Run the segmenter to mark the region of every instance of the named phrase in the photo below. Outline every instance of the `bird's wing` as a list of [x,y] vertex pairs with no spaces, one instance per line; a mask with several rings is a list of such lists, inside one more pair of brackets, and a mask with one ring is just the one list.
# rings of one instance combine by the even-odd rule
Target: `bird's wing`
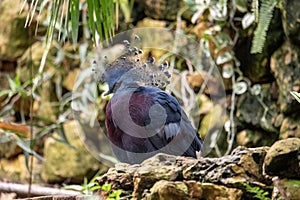
[[166,120],[164,126],[158,134],[150,138],[149,139],[155,147],[160,148],[167,145],[172,145],[169,149],[172,153],[177,154],[182,154],[188,156],[196,157],[196,151],[200,151],[202,147],[202,142],[195,130],[188,119],[187,115],[185,113],[182,109],[178,102],[175,98],[164,91],[160,90],[160,91],[153,94],[154,99],[154,103],[157,103],[162,106],[165,110],[167,115]]
[[[118,96],[116,101],[112,104],[116,107],[116,116],[120,115],[120,119],[119,123],[123,125],[122,127],[114,123],[113,125],[119,128],[126,133],[133,133],[145,138],[145,140],[147,145],[139,144],[144,146],[137,148],[146,148],[152,151],[159,150],[166,153],[177,155],[182,155],[196,157],[196,151],[201,151],[202,143],[196,132],[176,99],[172,96],[158,88],[147,86],[141,86],[134,91],[130,96],[129,104],[129,108],[124,108],[129,110],[130,118],[124,116],[126,112],[122,111],[126,104],[123,103],[124,96]],[[134,142],[122,142],[123,146],[129,145],[128,143],[132,144]],[[121,136],[123,139],[124,135]]]

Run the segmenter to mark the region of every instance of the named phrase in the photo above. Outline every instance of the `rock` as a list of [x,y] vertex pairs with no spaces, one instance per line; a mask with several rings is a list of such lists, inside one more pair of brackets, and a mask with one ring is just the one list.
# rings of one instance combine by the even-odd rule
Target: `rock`
[[71,70],[66,76],[63,82],[63,86],[69,91],[73,91],[73,88],[76,81],[77,77],[80,72],[80,70],[78,69],[73,69],[75,70]]
[[[49,137],[45,142],[44,153],[45,162],[43,163],[42,176],[43,180],[50,183],[57,182],[61,182],[68,179],[74,182],[82,183],[84,177],[91,177],[98,169],[105,171],[107,167],[100,164],[98,160],[97,160],[86,150],[84,145],[76,132],[78,129],[76,121],[71,121],[63,125],[65,135],[69,143],[69,145]],[[57,139],[60,139],[57,133],[53,136]]]
[[156,19],[171,20],[175,20],[179,10],[184,4],[185,3],[181,0],[138,0],[137,3],[139,3],[144,9],[145,14],[149,17]]
[[300,2],[296,0],[292,0],[288,1],[282,1],[281,14],[282,12],[282,22],[284,30],[284,32],[287,37],[291,42],[292,43],[299,46],[300,44],[300,34],[299,36],[300,28],[300,22],[299,24],[300,18]]
[[[44,45],[42,41],[37,41],[28,48],[24,50],[24,52],[20,58],[18,58],[17,63],[17,67],[16,72],[22,82],[24,82],[30,80],[31,69],[32,69],[34,75],[38,74],[38,72],[41,62],[43,55],[45,51]],[[45,71],[47,71],[52,64],[49,63],[54,62],[53,52],[47,54],[47,58],[48,62],[45,62],[44,72]],[[28,63],[30,62],[32,68],[28,68]]]
[[148,200],[157,200],[180,199],[184,200],[187,199],[200,199],[213,200],[217,199],[224,200],[236,200],[241,199],[243,193],[241,190],[233,188],[229,188],[222,186],[210,183],[202,183],[194,181],[188,181],[184,182],[180,181],[168,181],[162,180],[155,183],[153,187],[150,189],[150,193],[143,199]]
[[40,98],[39,100],[35,100],[35,108],[34,112],[39,116],[49,120],[50,121],[55,122],[57,117],[56,116],[56,111],[54,106],[53,105],[53,101],[57,100],[56,99],[54,94],[55,94],[54,84],[49,80],[48,80],[43,83],[43,88],[40,92]]
[[[158,27],[165,28],[167,26],[167,22],[165,21],[160,20],[156,20],[149,18],[144,18],[144,19],[138,22],[137,27],[141,28],[144,27]],[[142,42],[146,42],[145,40],[147,39],[143,39]],[[149,35],[151,35],[150,33]]]
[[274,189],[273,190],[272,199],[280,200],[280,199],[299,200],[300,198],[300,192],[299,194],[300,188],[300,182],[299,180],[287,179],[279,179],[278,177],[274,177],[276,178],[273,178]]
[[[264,186],[265,177],[262,174],[262,166],[268,147],[257,148],[249,149],[244,147],[240,147],[235,149],[231,155],[219,158],[202,158],[198,159],[162,154],[158,154],[140,164],[131,165],[125,164],[118,164],[98,179],[99,185],[107,184],[111,184],[113,189],[121,189],[128,198],[139,199],[144,198],[152,199],[159,198],[164,199],[166,195],[172,197],[172,195],[185,196],[197,199],[201,195],[206,195],[202,199],[215,199],[220,196],[220,199],[230,199],[241,198],[241,193],[239,189],[230,189],[245,182],[255,185]],[[163,186],[167,191],[159,189]],[[201,184],[204,182],[208,184]]]
[[237,200],[242,198],[242,196],[243,192],[241,190],[234,188],[229,188],[222,186],[209,183],[205,183],[201,184],[203,192],[201,199],[212,200],[218,199],[221,200]]
[[238,120],[242,123],[259,130],[263,133],[265,132],[273,134],[271,137],[273,138],[277,136],[278,130],[275,124],[276,118],[279,111],[277,106],[271,94],[275,93],[274,89],[271,84],[260,84],[261,90],[258,95],[252,94],[251,90],[239,96],[237,102],[237,111],[236,115]]
[[291,137],[293,137],[300,138],[300,125],[299,123],[300,119],[300,115],[297,113],[294,114],[289,116],[287,116],[285,117],[282,122],[280,129],[280,133],[279,138],[281,139],[285,139]]
[[236,140],[237,144],[243,146],[252,147],[267,146],[271,146],[276,140],[278,136],[276,135],[278,134],[274,134],[263,131],[253,130],[247,129],[245,129],[237,133]]
[[[205,142],[204,148],[201,155],[205,156],[211,153],[212,147],[214,147],[215,146],[217,142],[221,142],[223,145],[223,141],[222,143],[219,138],[222,130],[225,118],[225,116],[224,118],[225,113],[224,109],[219,105],[218,104],[213,106],[210,110],[203,118],[200,123],[198,132],[201,137],[201,138],[205,138],[204,144]],[[223,150],[222,146],[221,149]],[[217,119],[219,120],[214,120]]]
[[208,84],[207,85],[205,89],[204,92],[209,95],[218,96],[224,92],[224,87],[222,86],[220,81],[215,78],[211,75],[204,71],[200,72],[194,72],[194,73],[187,76],[187,80],[190,85],[194,90],[194,91],[199,92],[200,89],[204,81],[208,81],[204,84]]
[[189,199],[188,194],[188,187],[184,183],[179,181],[175,182],[163,180],[162,180],[155,183],[150,190],[151,192],[151,194],[147,196],[146,196],[145,200],[161,200],[176,199],[180,199],[185,200]]
[[[122,196],[126,196],[131,197],[134,185],[133,187],[133,179],[134,173],[139,166],[140,165],[131,165],[124,163],[118,163],[114,166],[116,167],[111,168],[103,175],[96,179],[100,186],[101,185],[108,184],[112,186],[111,189],[113,190],[122,189]],[[103,194],[104,196],[108,194]]]
[[[261,106],[259,102],[254,95],[250,94],[250,92],[247,92],[239,96],[237,103],[237,111],[236,115],[239,121],[240,121],[243,123],[249,124],[255,127],[258,127],[259,125],[260,119],[263,114],[264,111],[262,106]],[[255,108],[257,109],[252,109]]]
[[192,180],[188,180],[190,181],[183,181],[187,187],[188,189],[188,195],[193,198],[199,199],[202,196],[203,192],[203,188],[202,190],[201,186],[200,182],[199,182]]
[[18,57],[22,56],[25,51],[34,41],[33,37],[35,28],[35,19],[29,28],[24,28],[27,12],[26,8],[20,15],[20,10],[23,2],[16,2],[12,4],[10,0],[3,0],[1,3],[0,22],[1,20],[0,27],[0,60],[11,61],[15,61]]
[[290,95],[290,91],[300,92],[300,78],[299,80],[300,69],[299,65],[300,59],[300,49],[287,41],[277,50],[274,53],[271,58],[271,62],[270,66],[276,80],[277,84],[279,88],[279,97],[278,102],[280,106],[280,110],[285,114],[295,112],[300,109],[300,104]]
[[13,134],[6,133],[4,130],[0,129],[0,159],[3,158],[10,158],[20,153],[20,148],[18,148],[16,139]]
[[134,174],[133,180],[134,184],[134,187],[133,196],[139,199],[144,189],[147,188],[151,187],[156,181],[163,180],[176,180],[178,177],[180,172],[180,168],[178,168],[175,164],[176,160],[175,156],[168,155],[160,153],[144,161],[139,168],[137,168]]
[[[13,182],[28,183],[29,177],[29,172],[26,166],[26,163],[25,156],[21,154],[16,157],[8,159],[0,159],[0,179],[3,180],[8,180]],[[33,170],[32,179],[34,183],[42,183],[43,181],[40,176],[41,172],[42,161],[37,159],[35,156],[33,159],[33,166],[34,164]],[[31,157],[28,158],[31,159]]]
[[272,145],[267,153],[267,154],[264,161],[264,173],[271,176],[276,176],[290,178],[300,178],[300,168],[299,164],[300,146],[300,139],[298,138],[289,138],[287,139],[281,140],[276,142]]
[[187,163],[182,163],[184,168],[182,174],[184,179],[191,180],[196,180],[205,181],[213,183],[221,183],[227,186],[231,185],[235,185],[241,182],[249,181],[250,182],[258,181],[263,179],[261,172],[262,172],[262,166],[264,157],[268,148],[264,147],[262,148],[258,148],[248,149],[244,147],[238,147],[233,151],[231,155],[219,158],[202,158],[195,163],[185,162]]
[[238,60],[241,62],[240,68],[244,75],[250,79],[254,83],[259,83],[272,81],[273,79],[272,75],[270,71],[270,58],[273,53],[282,43],[284,38],[282,37],[284,36],[281,23],[280,24],[281,18],[279,9],[275,9],[273,13],[273,17],[267,33],[267,36],[262,53],[256,54],[251,54],[250,51],[252,43],[253,35],[253,31],[246,29],[240,36],[237,44],[234,51]]

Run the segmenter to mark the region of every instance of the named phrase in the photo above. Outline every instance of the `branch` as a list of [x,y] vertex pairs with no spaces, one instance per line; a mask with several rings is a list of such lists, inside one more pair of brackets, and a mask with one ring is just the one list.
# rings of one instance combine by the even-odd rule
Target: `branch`
[[[31,196],[36,196],[55,195],[79,195],[83,193],[77,191],[71,190],[60,189],[58,188],[44,187],[35,185],[31,185]],[[17,193],[19,197],[20,196],[26,196],[28,195],[28,191],[29,185],[27,184],[21,184],[13,183],[1,182],[0,180],[0,192],[11,193]]]

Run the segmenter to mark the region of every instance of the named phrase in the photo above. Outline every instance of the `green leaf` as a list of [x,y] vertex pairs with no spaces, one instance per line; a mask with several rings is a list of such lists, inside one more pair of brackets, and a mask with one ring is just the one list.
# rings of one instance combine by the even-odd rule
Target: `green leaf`
[[96,39],[96,30],[95,21],[96,21],[94,17],[94,12],[95,8],[94,5],[94,1],[92,0],[87,0],[88,15],[89,21],[89,26],[91,30],[94,41],[95,43]]
[[43,157],[30,148],[30,144],[29,143],[24,141],[18,137],[16,137],[16,141],[18,146],[24,150],[24,154],[26,153],[34,155],[36,157],[41,160],[44,160]]
[[[102,37],[103,35],[102,24],[100,23],[99,22],[104,22],[103,21],[104,19],[102,17],[102,10],[100,10],[100,2],[97,0],[91,0],[93,1],[94,11],[95,17],[96,17],[94,21],[96,21],[91,23],[95,23],[96,23],[96,25],[96,29],[98,33],[100,35],[100,39],[101,43],[103,41],[103,37]],[[98,22],[97,24],[96,22]]]
[[17,91],[17,87],[18,87],[16,83],[8,76],[7,78],[8,78],[9,85],[11,90],[16,91]]
[[101,189],[101,186],[97,185],[90,187],[90,191],[95,191]]
[[300,93],[294,91],[290,91],[290,93],[300,104]]
[[111,189],[111,184],[106,184],[102,185],[101,189],[102,189],[107,192],[109,192]]
[[12,91],[9,90],[4,90],[0,91],[0,97],[8,94]]
[[236,6],[239,11],[245,13],[243,12],[247,12],[248,8],[248,1],[246,0],[235,0]]
[[71,14],[71,18],[72,34],[72,39],[74,47],[75,48],[77,44],[78,35],[79,21],[79,0],[71,0],[71,9],[70,7]]
[[61,4],[61,0],[54,0],[52,4],[50,19],[50,20],[46,35],[46,41],[47,47],[49,47],[53,38],[53,36],[54,32],[58,17]]
[[5,115],[13,110],[13,105],[7,104],[9,105],[7,105],[0,110],[0,116],[4,116]]

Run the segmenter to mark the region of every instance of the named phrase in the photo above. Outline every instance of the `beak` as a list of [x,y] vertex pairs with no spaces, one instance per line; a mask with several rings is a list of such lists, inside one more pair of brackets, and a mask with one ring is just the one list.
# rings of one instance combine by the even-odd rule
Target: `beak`
[[106,96],[112,93],[112,92],[113,91],[110,90],[106,91],[104,94],[103,92],[103,96]]
[[107,91],[103,93],[103,96],[106,96],[113,93],[113,89],[114,91],[113,87],[109,87]]

